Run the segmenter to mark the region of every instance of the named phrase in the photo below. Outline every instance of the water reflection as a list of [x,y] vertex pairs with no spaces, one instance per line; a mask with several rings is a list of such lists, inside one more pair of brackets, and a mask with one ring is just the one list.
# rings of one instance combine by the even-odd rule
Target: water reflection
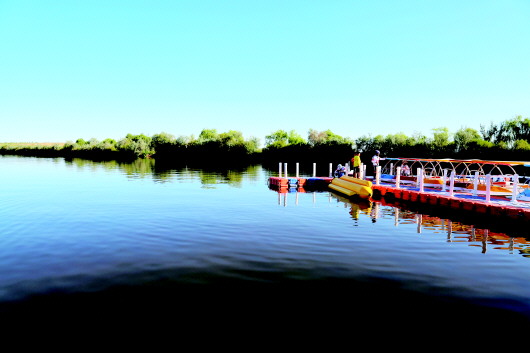
[[127,177],[136,178],[148,177],[154,174],[155,161],[152,159],[139,159],[129,162],[122,162],[114,160],[102,161],[95,161],[78,158],[74,158],[72,159],[65,159],[66,166],[71,167],[85,171],[88,170],[95,172],[100,170],[109,171],[120,170],[122,174],[126,175]]
[[405,224],[413,220],[416,225],[416,230],[419,235],[425,229],[432,230],[432,233],[440,233],[446,235],[445,240],[450,243],[468,243],[469,246],[480,248],[482,253],[486,253],[489,249],[498,250],[506,250],[513,253],[518,250],[523,256],[527,257],[529,252],[530,242],[526,237],[514,236],[500,232],[494,232],[487,228],[478,228],[471,224],[467,224],[452,220],[406,210],[395,206],[385,206],[389,211],[394,213],[394,225]]
[[[262,303],[285,304],[273,317],[285,319],[285,313],[293,313],[293,304],[299,304],[300,312],[315,320],[309,323],[341,324],[348,317],[373,331],[390,317],[402,328],[402,317],[410,318],[411,313],[426,313],[413,320],[430,329],[432,322],[446,322],[447,318],[458,317],[460,327],[476,327],[462,325],[461,317],[472,317],[476,312],[463,314],[459,305],[447,316],[447,307],[438,303],[471,300],[494,307],[511,306],[510,310],[530,315],[528,300],[530,269],[521,264],[530,253],[526,240],[499,234],[490,228],[452,218],[369,200],[351,200],[327,191],[292,190],[276,193],[267,189],[267,172],[258,166],[194,169],[189,166],[167,167],[150,160],[140,160],[130,163],[72,160],[65,163],[59,159],[2,159],[2,204],[0,216],[0,311],[5,308],[18,315],[23,310],[39,317],[56,317],[59,306],[71,317],[72,309],[101,310],[106,318],[117,306],[136,316],[135,310],[155,311],[187,321],[181,309],[190,307],[191,315],[203,321],[212,306],[226,308],[227,312],[219,315],[219,325],[224,325],[237,304],[254,318]],[[482,256],[481,252],[491,254],[521,253],[511,257]],[[320,312],[337,314],[338,318],[318,317]],[[219,188],[216,192],[201,190],[201,186]],[[196,308],[205,308],[205,303],[213,304],[197,315]],[[297,324],[289,319],[287,331]],[[382,330],[391,331],[393,322]],[[348,334],[358,331],[347,327]],[[368,315],[359,314],[366,307]],[[257,301],[255,293],[264,295]],[[33,303],[32,294],[40,298]]]
[[[381,220],[391,220],[395,228],[413,226],[417,234],[445,234],[444,240],[449,243],[464,243],[471,247],[477,247],[483,253],[493,250],[507,251],[511,254],[517,253],[525,257],[530,257],[530,236],[497,231],[488,228],[478,227],[473,224],[459,221],[449,218],[439,217],[423,213],[383,201],[377,201],[361,199],[350,199],[328,191],[312,192],[312,200],[315,205],[317,201],[316,194],[326,195],[329,203],[333,202],[341,204],[348,209],[351,217],[356,225],[368,218],[373,224]],[[277,188],[270,186],[269,188],[278,192],[278,204],[286,207],[290,205],[298,205],[301,194],[307,194],[306,190],[299,188]]]
[[176,165],[169,166],[166,164],[157,164],[156,159],[138,159],[131,162],[122,162],[113,160],[109,161],[95,161],[77,158],[64,160],[67,166],[95,172],[102,170],[107,171],[119,170],[122,174],[131,179],[150,178],[157,183],[182,182],[186,182],[199,180],[203,188],[216,188],[217,185],[228,185],[234,187],[241,188],[244,181],[255,181],[260,180],[262,173],[262,169],[260,165],[239,166],[222,168],[218,166],[209,167],[205,166],[200,168],[191,168],[186,165],[174,166]]
[[493,231],[487,228],[481,228],[474,225],[465,223],[447,218],[442,218],[409,210],[393,205],[376,202],[375,203],[384,209],[384,214],[387,218],[391,215],[394,221],[394,226],[397,227],[401,224],[415,224],[417,233],[421,234],[424,230],[428,230],[434,234],[446,234],[445,241],[451,243],[466,243],[470,246],[480,248],[482,253],[486,253],[489,249],[498,250],[506,250],[513,254],[515,250],[527,258],[530,253],[530,242],[527,237],[512,235],[508,233]]

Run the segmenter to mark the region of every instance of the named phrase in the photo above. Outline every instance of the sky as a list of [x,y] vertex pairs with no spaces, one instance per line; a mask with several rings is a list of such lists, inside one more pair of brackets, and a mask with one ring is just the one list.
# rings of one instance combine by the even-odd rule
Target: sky
[[0,0],[0,142],[64,142],[79,139],[121,139],[129,133],[152,135],[163,132],[177,136],[198,136],[203,129],[216,129],[219,133],[231,130],[241,131],[245,138],[256,137],[264,142],[265,136],[279,129],[296,132],[306,139],[309,130],[329,130],[338,135],[353,138],[401,133],[431,136],[433,128],[446,127],[452,132],[468,127],[479,130],[481,125],[497,124],[519,115],[530,118],[530,0],[370,0],[166,0]]

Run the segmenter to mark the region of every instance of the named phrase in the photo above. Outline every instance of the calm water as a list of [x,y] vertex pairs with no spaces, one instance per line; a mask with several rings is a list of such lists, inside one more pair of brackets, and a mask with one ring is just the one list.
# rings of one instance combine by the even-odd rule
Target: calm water
[[530,246],[523,230],[515,234],[505,234],[448,219],[442,219],[377,202],[355,203],[329,192],[297,192],[279,193],[267,187],[269,172],[258,165],[235,170],[161,169],[151,160],[126,164],[77,160],[0,157],[0,308],[4,314],[56,314],[82,315],[100,310],[108,315],[120,313],[161,315],[171,312],[192,317],[209,315],[209,325],[223,325],[227,316],[237,315],[253,319],[267,317],[285,325],[301,325],[308,322],[330,325],[347,318],[346,331],[354,324],[398,323],[405,317],[421,320],[421,326],[428,326],[451,318],[460,324],[492,322],[521,326],[528,325],[530,315]]

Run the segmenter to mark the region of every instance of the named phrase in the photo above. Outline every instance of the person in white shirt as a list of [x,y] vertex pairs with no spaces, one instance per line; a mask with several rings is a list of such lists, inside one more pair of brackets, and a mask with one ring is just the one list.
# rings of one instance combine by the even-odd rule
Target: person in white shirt
[[380,159],[379,154],[380,156],[380,151],[378,150],[375,151],[376,154],[373,156],[371,161],[373,166],[374,176],[376,173],[376,169],[379,164]]
[[404,161],[401,168],[401,174],[405,176],[410,176],[410,168],[407,163],[408,162]]

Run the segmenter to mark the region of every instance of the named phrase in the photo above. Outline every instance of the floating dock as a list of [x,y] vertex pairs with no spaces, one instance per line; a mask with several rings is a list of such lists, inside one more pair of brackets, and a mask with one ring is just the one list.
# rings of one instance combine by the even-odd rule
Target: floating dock
[[[384,198],[388,200],[399,200],[405,203],[412,203],[417,206],[422,204],[437,207],[444,208],[459,212],[468,212],[487,217],[494,217],[527,222],[530,222],[530,202],[524,201],[513,201],[506,197],[496,196],[491,196],[488,202],[484,196],[461,192],[454,191],[452,195],[448,192],[441,189],[425,188],[422,192],[418,187],[410,186],[403,186],[397,187],[393,184],[380,183],[379,185],[371,184],[372,194],[370,199],[377,200]],[[328,177],[310,177],[306,178],[298,177],[269,177],[269,187],[281,193],[292,192],[323,191],[335,191],[330,189],[333,180],[338,178]]]
[[[336,191],[348,197],[358,196],[370,200],[397,200],[417,206],[423,205],[460,212],[468,212],[475,215],[496,218],[506,220],[530,221],[530,196],[519,200],[516,196],[516,190],[514,186],[512,197],[506,195],[500,196],[495,194],[495,185],[491,181],[491,174],[495,169],[489,171],[484,168],[488,165],[500,170],[499,166],[510,167],[516,165],[530,166],[530,162],[510,162],[443,159],[445,160],[389,158],[390,165],[388,169],[392,172],[394,162],[396,174],[384,174],[382,168],[378,165],[376,174],[379,178],[371,177],[366,177],[364,172],[360,174],[363,180],[357,179],[367,185],[357,186],[352,177],[334,178],[331,162],[329,166],[329,177],[316,177],[316,166],[313,162],[313,177],[298,177],[298,162],[296,166],[296,177],[287,177],[287,164],[283,163],[284,171],[282,178],[282,163],[279,164],[279,177],[269,177],[269,187],[276,190],[280,193],[293,192],[320,191]],[[471,177],[470,165],[479,165],[479,169],[487,180],[488,190],[484,193],[478,184],[472,189],[454,189],[455,179],[455,170],[465,168]],[[421,164],[421,168],[417,168],[417,174],[415,178],[421,177],[416,181],[399,180],[401,166],[397,163],[403,163],[407,161]],[[442,182],[435,185],[430,185],[424,171],[430,168],[443,174]],[[441,163],[449,164],[451,173],[449,180],[445,179],[449,170],[442,169]],[[381,176],[392,176],[398,180],[382,180]],[[518,174],[506,174],[514,180],[518,180]],[[479,173],[475,171],[475,182],[479,180]],[[450,185],[448,193],[446,183]],[[530,191],[530,186],[525,190]]]
[[322,188],[322,190],[326,189],[328,185],[333,181],[333,177],[310,177],[306,178],[298,177],[270,177],[268,181],[269,185],[278,188],[297,188],[318,189]]
[[387,185],[381,184],[372,186],[374,199],[384,198],[398,199],[407,202],[419,204],[423,204],[445,208],[449,208],[454,211],[459,211],[470,212],[486,216],[507,218],[515,220],[530,221],[530,202],[520,201],[512,201],[505,197],[498,197],[492,196],[488,202],[484,196],[454,192],[452,197],[448,192],[434,189],[425,189],[421,192],[418,188],[396,187],[392,185]]

